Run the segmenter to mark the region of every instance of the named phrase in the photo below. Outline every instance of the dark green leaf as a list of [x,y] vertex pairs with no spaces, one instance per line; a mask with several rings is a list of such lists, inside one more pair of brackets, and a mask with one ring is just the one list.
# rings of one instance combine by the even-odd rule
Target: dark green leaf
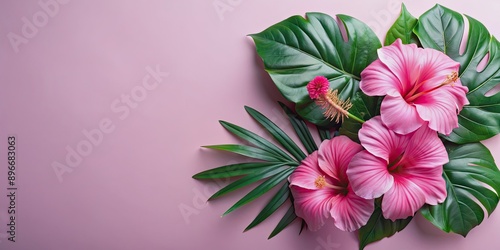
[[247,227],[244,231],[250,230],[252,228],[256,226],[266,219],[272,214],[283,204],[287,201],[290,195],[289,187],[289,183],[287,182],[283,184],[283,185],[273,197],[269,202],[256,217]]
[[310,154],[318,149],[316,144],[311,134],[309,129],[306,124],[300,117],[284,104],[280,102],[279,103],[280,105],[283,109],[289,118],[290,121],[293,127],[299,138],[309,154]]
[[317,128],[321,141],[328,140],[332,138],[331,134],[329,129],[324,128],[317,126]]
[[274,187],[284,180],[293,172],[294,168],[288,168],[277,174],[268,179],[259,185],[238,201],[222,215],[226,215],[240,207],[258,198],[269,191]]
[[[318,13],[307,13],[305,18],[301,16],[294,16],[272,26],[260,33],[251,35],[255,42],[257,52],[262,59],[266,70],[284,97],[295,103],[303,103],[296,107],[296,112],[310,122],[325,126],[331,122],[322,116],[322,110],[310,101],[306,88],[307,83],[317,76],[324,76],[328,78],[332,89],[338,89],[340,98],[344,100],[350,97],[352,98],[359,88],[360,73],[368,65],[377,58],[376,50],[381,47],[380,41],[372,30],[365,24],[349,16],[343,15],[338,15],[339,22],[326,14]],[[346,31],[346,40],[342,35],[342,30]]]
[[447,143],[446,148],[447,148],[450,161],[443,167],[444,171],[443,176],[446,182],[447,188],[447,197],[444,202],[435,206],[426,206],[421,209],[421,213],[436,226],[446,232],[454,232],[466,236],[470,230],[481,223],[485,217],[483,207],[490,215],[499,203],[498,193],[500,193],[500,172],[497,168],[491,154],[487,148],[480,143],[474,143],[459,145]]
[[[353,105],[349,110],[350,113],[366,121],[380,113],[379,109],[380,107],[381,97],[376,97],[368,96],[361,92],[358,92],[352,100]],[[359,142],[358,136],[358,132],[362,125],[361,123],[355,120],[351,119],[345,119],[343,123],[340,128],[340,134],[345,135],[357,142]]]
[[286,149],[291,154],[296,158],[299,162],[303,160],[306,156],[302,151],[288,135],[269,119],[259,112],[252,108],[245,106],[245,110],[258,122]]
[[214,145],[204,146],[202,147],[213,149],[224,151],[226,151],[238,154],[252,158],[266,161],[277,162],[283,161],[282,158],[278,157],[275,155],[267,151],[263,150],[262,149],[244,145],[231,144],[228,144],[224,145]]
[[286,227],[294,221],[297,217],[295,213],[295,210],[293,205],[291,205],[286,213],[272,232],[268,238],[269,239],[273,238],[275,236],[279,233]]
[[410,44],[412,43],[419,44],[418,38],[416,36],[413,32],[413,28],[417,25],[418,20],[408,12],[404,4],[402,4],[401,10],[401,14],[395,22],[391,27],[387,33],[385,41],[385,46],[390,45],[399,38],[401,39],[403,44]]
[[366,225],[362,227],[358,230],[359,244],[359,249],[361,250],[365,248],[369,244],[380,240],[384,238],[389,237],[402,230],[409,224],[413,217],[410,217],[406,219],[402,219],[394,221],[386,219],[383,217],[381,208],[377,206]]
[[[234,134],[254,145],[255,146],[239,145],[223,145],[205,146],[208,148],[226,151],[265,161],[268,162],[256,162],[233,164],[220,167],[198,173],[193,176],[193,178],[200,179],[214,179],[241,176],[241,178],[234,181],[223,188],[210,197],[209,200],[214,199],[249,185],[259,182],[257,186],[229,209],[226,214],[246,204],[259,197],[281,183],[286,182],[245,230],[247,230],[257,225],[266,219],[272,214],[289,199],[293,205],[293,198],[290,193],[288,185],[287,178],[306,156],[290,137],[283,132],[278,126],[260,113],[250,107],[245,107],[248,113],[268,131],[296,160],[289,156],[278,146],[248,130],[227,122],[221,121],[221,125]],[[283,106],[301,140],[311,148],[313,141],[307,126],[299,117],[294,116],[292,111]],[[280,222],[270,237],[274,236],[283,230],[296,216],[292,206],[285,216]],[[289,157],[283,157],[285,153]]]
[[232,177],[240,176],[245,175],[256,172],[261,171],[264,169],[268,169],[280,167],[285,166],[295,166],[299,164],[295,162],[251,162],[249,163],[243,163],[227,165],[212,169],[204,171],[194,175],[193,178],[198,179],[216,179]]
[[[500,133],[500,92],[488,97],[485,94],[500,83],[500,44],[481,23],[470,17],[466,16],[469,24],[469,30],[464,53],[460,53],[460,47],[465,28],[465,23],[462,15],[444,7],[437,5],[422,15],[414,31],[424,47],[437,49],[445,53],[460,64],[460,70],[459,74],[462,84],[468,87],[469,91],[467,95],[470,105],[464,107],[458,116],[459,126],[446,139],[459,144],[482,141]],[[484,69],[479,72],[478,67],[483,59],[489,53],[489,58]]]
[[220,124],[233,134],[264,150],[275,155],[275,156],[287,161],[293,161],[293,158],[292,158],[282,150],[267,140],[256,134],[252,132],[233,124],[224,121],[220,121]]
[[231,183],[220,190],[211,196],[209,199],[210,200],[214,199],[231,192],[256,182],[270,177],[276,175],[289,168],[290,167],[280,167],[278,168],[274,168],[268,169],[250,174],[243,177]]
[[299,236],[307,226],[306,222],[304,222],[306,221],[302,219],[301,224],[300,231],[299,232]]
[[314,100],[308,99],[308,100],[297,102],[295,108],[296,110],[298,115],[299,115],[308,121],[312,123],[322,127],[329,128],[340,125],[329,119],[325,118],[324,114],[324,110],[322,108],[318,107]]

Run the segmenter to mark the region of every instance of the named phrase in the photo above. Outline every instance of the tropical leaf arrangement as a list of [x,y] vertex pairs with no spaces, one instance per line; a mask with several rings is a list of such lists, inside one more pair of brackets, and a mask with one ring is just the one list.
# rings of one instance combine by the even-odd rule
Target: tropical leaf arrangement
[[[372,30],[365,23],[346,15],[329,16],[321,13],[307,13],[305,17],[293,16],[251,36],[267,72],[283,96],[296,106],[292,108],[280,103],[306,153],[281,129],[263,114],[250,107],[244,108],[274,139],[269,140],[232,123],[220,121],[221,125],[248,144],[204,146],[245,156],[254,161],[223,166],[195,174],[194,179],[208,179],[231,178],[232,182],[211,196],[211,200],[252,184],[256,187],[239,200],[223,214],[227,214],[270,192],[275,193],[244,231],[254,228],[284,205],[288,209],[268,238],[274,237],[295,220],[303,221],[300,229],[317,230],[327,223],[332,223],[341,230],[358,233],[359,249],[403,230],[418,213],[444,232],[452,232],[465,236],[493,212],[499,202],[500,186],[500,173],[490,152],[480,141],[494,136],[500,132],[500,94],[491,92],[500,81],[500,44],[479,21],[439,5],[435,6],[417,18],[413,17],[403,5],[400,15],[387,33],[383,46]],[[313,133],[318,133],[321,142],[316,142]]]

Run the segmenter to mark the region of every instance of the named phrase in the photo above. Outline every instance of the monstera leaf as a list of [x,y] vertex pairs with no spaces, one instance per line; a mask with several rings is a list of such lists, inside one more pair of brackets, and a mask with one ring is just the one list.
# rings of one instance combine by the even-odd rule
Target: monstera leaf
[[[468,87],[469,91],[467,95],[470,105],[464,107],[459,116],[459,128],[455,129],[446,139],[459,144],[479,141],[490,138],[500,132],[500,93],[488,96],[488,92],[500,83],[500,44],[480,22],[468,16],[464,18],[461,14],[441,6],[437,5],[421,16],[414,30],[423,47],[436,49],[445,53],[461,65],[459,74],[462,84]],[[469,25],[468,34],[462,41],[467,21]],[[464,47],[462,42],[466,43]],[[481,64],[482,60],[485,65]]]
[[328,15],[319,13],[307,13],[305,18],[301,16],[294,16],[272,26],[258,34],[249,35],[254,39],[258,55],[262,58],[266,70],[284,97],[297,104],[296,109],[299,114],[307,120],[319,125],[327,125],[331,123],[323,116],[322,111],[309,97],[306,87],[307,83],[317,76],[324,76],[329,79],[331,89],[338,89],[341,99],[353,98],[359,88],[360,74],[363,69],[377,58],[376,50],[381,47],[380,41],[371,29],[365,24],[349,16],[343,15],[337,15],[338,22]]
[[500,172],[497,168],[491,154],[487,148],[480,143],[471,143],[463,145],[459,145],[447,143],[446,147],[448,151],[450,162],[444,166],[443,174],[447,187],[447,197],[444,202],[435,206],[427,206],[421,209],[421,213],[436,226],[446,232],[454,232],[466,236],[470,230],[481,223],[485,216],[483,209],[490,215],[496,207],[499,201],[498,195],[500,192]]

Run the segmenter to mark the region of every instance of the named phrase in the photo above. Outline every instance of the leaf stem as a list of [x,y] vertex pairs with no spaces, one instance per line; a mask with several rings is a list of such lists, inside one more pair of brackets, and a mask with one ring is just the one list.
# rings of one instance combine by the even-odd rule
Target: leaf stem
[[356,116],[351,114],[352,113],[347,112],[348,119],[349,118],[350,118],[357,121],[358,122],[362,124],[365,122],[364,120]]

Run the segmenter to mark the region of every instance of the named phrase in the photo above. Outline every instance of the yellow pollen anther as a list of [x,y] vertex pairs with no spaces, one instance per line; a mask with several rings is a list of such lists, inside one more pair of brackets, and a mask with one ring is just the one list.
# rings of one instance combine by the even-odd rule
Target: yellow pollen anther
[[316,187],[321,189],[322,188],[327,185],[326,181],[325,176],[318,176],[314,182],[314,183]]
[[452,73],[448,75],[446,81],[442,84],[450,84],[451,82],[451,86],[454,86],[454,84],[458,79],[458,72],[454,71]]

